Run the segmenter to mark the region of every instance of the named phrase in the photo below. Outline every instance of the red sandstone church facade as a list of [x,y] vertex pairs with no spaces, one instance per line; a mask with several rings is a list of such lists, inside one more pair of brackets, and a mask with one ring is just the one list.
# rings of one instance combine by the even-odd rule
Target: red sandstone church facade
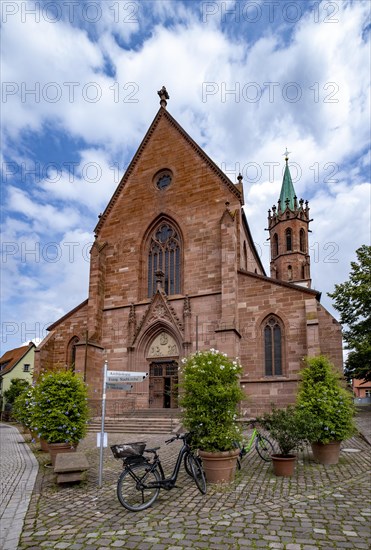
[[48,335],[36,350],[35,361],[36,373],[53,368],[70,367],[83,374],[93,398],[101,395],[103,366],[106,359],[110,370],[146,371],[150,376],[142,383],[136,384],[131,392],[109,390],[106,398],[115,404],[129,399],[135,409],[177,408],[178,366],[182,358],[195,351],[214,348],[240,359],[244,372],[241,382],[248,397],[246,408],[253,416],[274,404],[285,405],[294,401],[303,357],[326,353],[339,369],[342,365],[341,327],[320,303],[320,293],[311,287],[308,241],[309,205],[296,198],[290,175],[287,158],[280,199],[268,214],[268,225],[271,247],[271,276],[266,275],[254,245],[243,209],[242,176],[236,183],[231,181],[181,127],[167,110],[167,93],[164,88],[159,92],[161,106],[128,168],[95,228],[95,241],[92,247],[88,299],[50,326]]

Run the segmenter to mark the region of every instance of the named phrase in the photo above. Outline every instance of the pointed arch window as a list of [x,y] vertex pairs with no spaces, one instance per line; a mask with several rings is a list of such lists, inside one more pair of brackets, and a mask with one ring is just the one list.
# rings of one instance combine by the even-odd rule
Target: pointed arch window
[[151,236],[148,255],[148,296],[150,297],[154,295],[156,291],[156,272],[160,270],[164,272],[164,290],[167,295],[179,294],[181,287],[181,245],[179,236],[176,230],[166,221],[157,226]]
[[300,229],[299,235],[300,249],[301,252],[306,252],[305,239],[305,233],[304,229]]
[[76,346],[79,342],[79,338],[75,335],[69,342],[67,352],[67,364],[70,369],[74,372],[75,371],[76,353]]
[[244,240],[243,247],[243,267],[247,272],[248,267],[247,254],[247,250],[246,243]]
[[265,321],[263,330],[264,336],[264,350],[265,372],[265,376],[269,376],[282,375],[282,349],[283,345],[282,340],[282,328],[277,318],[272,316]]
[[286,239],[286,250],[288,251],[292,251],[292,232],[291,228],[287,228],[285,233]]
[[276,232],[273,237],[273,257],[277,257],[279,253],[278,240],[278,236]]

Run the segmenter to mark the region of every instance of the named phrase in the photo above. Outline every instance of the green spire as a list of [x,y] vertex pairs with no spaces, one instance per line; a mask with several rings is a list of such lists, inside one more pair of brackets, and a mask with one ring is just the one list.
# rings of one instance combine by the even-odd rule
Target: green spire
[[295,208],[294,203],[294,198],[296,195],[292,181],[290,171],[288,165],[288,155],[289,153],[286,147],[285,158],[286,164],[283,179],[280,196],[281,206],[282,211],[285,211],[286,207],[286,200],[289,200],[288,206],[292,211]]

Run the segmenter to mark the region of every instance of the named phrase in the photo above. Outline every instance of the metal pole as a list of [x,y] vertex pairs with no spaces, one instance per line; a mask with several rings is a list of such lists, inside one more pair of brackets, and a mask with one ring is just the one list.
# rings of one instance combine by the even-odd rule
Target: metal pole
[[196,317],[196,353],[198,350],[198,330],[199,332],[198,323],[198,314]]
[[106,386],[107,368],[108,364],[106,359],[104,366],[103,380],[102,403],[102,410],[101,423],[100,446],[100,455],[99,468],[98,487],[101,488],[102,486],[103,461],[104,439],[104,429],[105,415],[106,393]]

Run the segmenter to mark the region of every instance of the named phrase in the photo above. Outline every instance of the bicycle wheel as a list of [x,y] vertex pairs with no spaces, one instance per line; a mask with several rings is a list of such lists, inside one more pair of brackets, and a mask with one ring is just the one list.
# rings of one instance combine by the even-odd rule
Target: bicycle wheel
[[[160,476],[157,470],[149,471],[150,467],[147,463],[141,463],[139,464],[130,466],[132,471],[125,469],[121,474],[118,480],[117,487],[117,495],[120,502],[125,508],[131,511],[139,511],[150,507],[159,495],[160,487],[148,487],[147,485],[151,483],[157,482],[160,480]],[[144,487],[138,482],[142,480]]]
[[192,472],[192,476],[199,490],[202,494],[206,494],[206,482],[205,477],[200,459],[192,454],[188,453],[188,466],[190,466]]
[[184,465],[186,472],[189,476],[193,478],[193,474],[192,469],[190,463],[189,456],[190,458],[191,454],[192,453],[188,452],[184,455]]
[[274,447],[270,440],[263,436],[260,435],[256,437],[255,444],[255,448],[261,459],[268,462],[271,461],[271,456],[274,452]]

